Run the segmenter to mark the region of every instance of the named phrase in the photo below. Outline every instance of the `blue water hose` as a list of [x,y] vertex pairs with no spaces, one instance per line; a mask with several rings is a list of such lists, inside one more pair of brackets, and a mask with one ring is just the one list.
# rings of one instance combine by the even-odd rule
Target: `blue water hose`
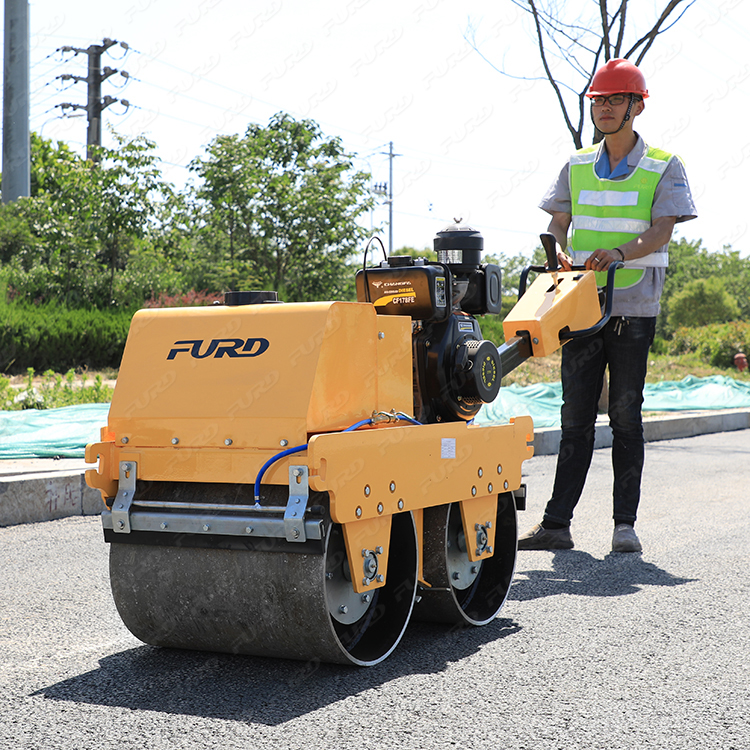
[[[254,484],[254,497],[257,506],[260,501],[260,487],[262,478],[267,469],[273,464],[284,457],[307,450],[309,444],[305,444],[294,447],[285,449],[266,461],[259,471]],[[374,423],[370,417],[359,421],[342,431],[345,432],[353,431],[363,426]],[[406,414],[399,413],[395,415],[398,419],[404,420],[416,425],[422,424]]]

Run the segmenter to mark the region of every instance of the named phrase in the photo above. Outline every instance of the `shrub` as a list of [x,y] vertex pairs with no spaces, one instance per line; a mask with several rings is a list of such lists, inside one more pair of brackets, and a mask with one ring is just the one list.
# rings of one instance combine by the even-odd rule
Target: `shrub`
[[733,357],[738,351],[750,352],[750,323],[736,322],[709,325],[698,328],[681,328],[677,330],[672,339],[668,344],[670,354],[695,353],[702,359],[713,366],[723,368],[731,368],[733,364]]
[[739,317],[739,307],[736,300],[727,292],[723,279],[716,277],[693,279],[687,283],[683,289],[675,294],[668,302],[668,324],[673,330],[683,327],[699,327],[714,323],[723,323],[728,321],[735,320]]
[[100,369],[119,366],[130,323],[131,313],[122,311],[113,312],[64,308],[53,303],[39,305],[16,303],[0,303],[0,371],[14,374],[26,372],[29,367],[38,372],[49,370],[65,372],[72,368]]

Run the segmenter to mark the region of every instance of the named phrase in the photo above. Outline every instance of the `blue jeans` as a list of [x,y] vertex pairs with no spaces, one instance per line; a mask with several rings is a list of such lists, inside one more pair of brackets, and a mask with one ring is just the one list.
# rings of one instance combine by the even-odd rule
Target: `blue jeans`
[[636,519],[644,460],[644,442],[641,410],[649,350],[654,338],[656,318],[617,318],[611,319],[602,330],[590,337],[570,341],[562,347],[562,367],[563,406],[561,411],[562,433],[552,497],[546,507],[544,519],[560,524],[569,524],[582,492],[593,454],[595,424],[605,369],[609,365],[609,418],[613,434],[612,461],[614,476],[613,499],[613,517],[616,523],[634,524]]

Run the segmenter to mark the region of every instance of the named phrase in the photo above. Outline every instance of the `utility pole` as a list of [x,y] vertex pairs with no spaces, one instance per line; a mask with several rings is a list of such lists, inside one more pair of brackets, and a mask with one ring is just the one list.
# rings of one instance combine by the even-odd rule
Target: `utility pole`
[[2,200],[5,204],[30,195],[30,145],[29,122],[30,105],[29,88],[29,0],[5,0],[4,18],[3,134],[2,157]]
[[[65,74],[60,76],[61,80],[85,81],[87,85],[87,105],[68,103],[57,105],[64,109],[81,109],[87,112],[87,156],[89,160],[95,161],[95,147],[101,146],[101,118],[103,109],[120,100],[127,108],[130,103],[126,100],[122,100],[109,96],[101,97],[101,85],[103,81],[118,72],[125,78],[130,77],[127,72],[105,67],[102,71],[101,62],[101,57],[110,48],[119,43],[115,40],[105,38],[100,45],[91,45],[86,49],[69,46],[62,47],[59,51],[79,53],[88,55],[88,73],[86,77]],[[123,42],[119,42],[120,46],[127,50],[129,46]]]
[[377,194],[386,195],[389,208],[389,255],[393,254],[393,161],[396,156],[400,156],[400,154],[395,154],[393,150],[393,141],[389,142],[389,152],[383,152],[389,157],[389,181],[387,185],[380,183],[374,184],[374,190]]

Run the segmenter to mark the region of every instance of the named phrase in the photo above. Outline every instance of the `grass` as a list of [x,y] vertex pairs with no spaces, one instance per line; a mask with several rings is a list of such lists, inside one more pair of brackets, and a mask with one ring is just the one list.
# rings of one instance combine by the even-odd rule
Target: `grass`
[[35,375],[33,368],[28,368],[26,376],[0,376],[0,410],[47,409],[90,403],[107,403],[112,399],[115,371],[98,372],[92,375],[86,372],[77,372],[71,369],[63,375],[49,370],[39,376]]
[[[700,378],[719,375],[732,378],[742,382],[750,382],[750,369],[740,373],[735,369],[725,369],[714,367],[701,360],[694,354],[672,355],[659,355],[651,354],[646,381],[650,383],[669,381],[679,381],[689,375]],[[561,351],[559,350],[550,356],[538,359],[530,358],[502,379],[502,386],[513,384],[523,386],[546,382],[555,382],[560,381]]]
[[[111,400],[117,373],[113,368],[93,373],[70,370],[64,375],[48,371],[38,376],[30,368],[25,376],[6,377],[0,374],[0,410],[45,409],[88,403],[107,403]],[[718,375],[733,378],[742,382],[750,382],[750,369],[740,373],[735,369],[721,369],[707,364],[694,354],[674,355],[651,355],[646,382],[678,381],[689,375],[700,378]],[[560,381],[561,352],[560,350],[547,357],[529,359],[503,378],[502,386],[514,384],[521,386]]]

